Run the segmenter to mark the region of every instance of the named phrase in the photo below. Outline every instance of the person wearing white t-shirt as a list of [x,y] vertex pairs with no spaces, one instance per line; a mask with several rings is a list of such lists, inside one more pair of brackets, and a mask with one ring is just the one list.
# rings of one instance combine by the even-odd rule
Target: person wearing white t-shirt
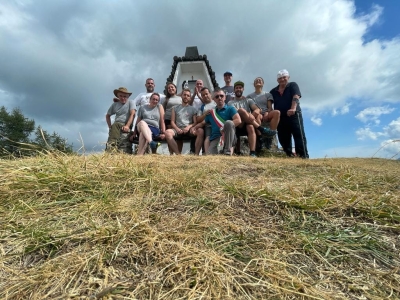
[[[154,81],[152,78],[148,78],[145,83],[146,91],[145,93],[141,93],[133,100],[138,108],[143,105],[145,105],[149,104],[150,96],[154,93],[155,85]],[[160,99],[159,104],[162,104],[165,100],[165,95],[159,93],[160,97]]]
[[191,100],[189,104],[196,108],[198,110],[200,109],[203,104],[203,101],[201,97],[201,91],[204,86],[203,81],[201,80],[197,80],[196,82],[196,86],[195,86],[193,95],[191,96]]

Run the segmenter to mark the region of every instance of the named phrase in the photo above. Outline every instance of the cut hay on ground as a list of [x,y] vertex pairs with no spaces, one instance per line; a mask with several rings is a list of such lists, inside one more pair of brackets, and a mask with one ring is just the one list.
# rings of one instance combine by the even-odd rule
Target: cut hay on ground
[[385,299],[400,299],[400,162],[380,159],[329,159],[313,160],[235,157],[151,156],[140,157],[124,155],[65,156],[53,155],[21,160],[0,160],[0,299]]

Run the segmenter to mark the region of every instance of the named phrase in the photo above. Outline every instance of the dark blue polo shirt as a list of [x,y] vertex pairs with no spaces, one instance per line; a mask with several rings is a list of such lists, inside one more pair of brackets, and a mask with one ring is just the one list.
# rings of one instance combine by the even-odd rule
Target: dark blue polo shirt
[[[280,95],[279,89],[279,85],[271,90],[270,92],[272,95],[274,99],[274,110],[278,110],[282,113],[280,114],[286,115],[287,111],[291,108],[293,96],[296,95],[301,96],[300,90],[296,82],[289,82],[286,87],[283,93],[281,94]],[[301,111],[301,109],[299,103],[297,105],[296,111]]]
[[[237,114],[237,110],[232,106],[228,106],[225,104],[223,108],[219,109],[216,107],[217,112],[220,117],[226,121],[229,120],[233,120],[233,115]],[[218,126],[211,115],[212,114],[208,114],[205,119],[205,122],[211,124],[211,130],[210,141],[220,137],[222,135]]]

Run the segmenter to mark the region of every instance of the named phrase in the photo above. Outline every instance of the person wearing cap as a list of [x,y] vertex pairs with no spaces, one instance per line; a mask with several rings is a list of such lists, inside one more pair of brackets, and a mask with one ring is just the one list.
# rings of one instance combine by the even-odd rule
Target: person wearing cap
[[[276,131],[280,118],[280,111],[273,109],[273,105],[274,99],[270,92],[263,91],[264,81],[263,77],[257,77],[254,81],[255,92],[251,93],[246,97],[253,99],[256,104],[260,109],[261,113],[259,116],[259,122],[263,125],[268,126],[272,130]],[[258,149],[262,149],[264,147],[270,149],[272,141],[272,138],[262,139],[262,135],[257,135],[258,139]],[[275,139],[275,145],[276,143],[276,136]]]
[[304,129],[303,120],[300,104],[301,93],[299,87],[296,82],[289,82],[290,77],[288,71],[284,69],[278,72],[277,77],[278,86],[277,86],[270,91],[274,99],[274,105],[275,109],[280,111],[280,121],[278,127],[278,139],[285,152],[288,156],[293,156],[292,147],[292,136],[295,144],[295,154],[300,157],[305,158],[309,158],[307,147],[307,143]]
[[225,85],[222,89],[225,93],[226,97],[225,101],[226,105],[231,99],[231,98],[235,97],[234,88],[231,84],[232,80],[232,73],[231,71],[227,71],[224,73],[224,77]]
[[234,98],[228,102],[228,105],[235,107],[240,116],[242,123],[238,126],[237,131],[237,135],[247,135],[249,144],[250,152],[250,156],[256,157],[255,151],[256,145],[256,129],[261,134],[268,136],[272,136],[276,134],[276,130],[271,130],[260,125],[260,110],[255,103],[253,99],[244,97],[243,94],[244,88],[244,84],[241,80],[234,83],[235,98]]
[[[128,100],[132,93],[128,91],[125,87],[121,87],[113,91],[115,96],[114,101],[108,110],[106,116],[106,122],[108,126],[109,130],[109,134],[107,144],[107,149],[117,148],[120,140],[121,132],[125,133],[129,133],[136,112],[136,108],[135,104],[132,100]],[[115,114],[115,119],[113,124],[111,124],[111,116]]]

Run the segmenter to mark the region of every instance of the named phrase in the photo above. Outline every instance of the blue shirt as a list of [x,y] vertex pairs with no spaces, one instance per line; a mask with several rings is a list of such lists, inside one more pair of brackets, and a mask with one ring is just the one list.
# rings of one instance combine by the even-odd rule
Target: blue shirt
[[[228,106],[225,104],[223,108],[219,109],[216,106],[216,110],[219,116],[226,121],[229,120],[233,120],[233,116],[238,113],[237,112],[236,108],[232,106]],[[210,141],[221,137],[221,134],[220,129],[217,124],[214,120],[210,113],[205,117],[205,122],[211,124],[211,130]]]

